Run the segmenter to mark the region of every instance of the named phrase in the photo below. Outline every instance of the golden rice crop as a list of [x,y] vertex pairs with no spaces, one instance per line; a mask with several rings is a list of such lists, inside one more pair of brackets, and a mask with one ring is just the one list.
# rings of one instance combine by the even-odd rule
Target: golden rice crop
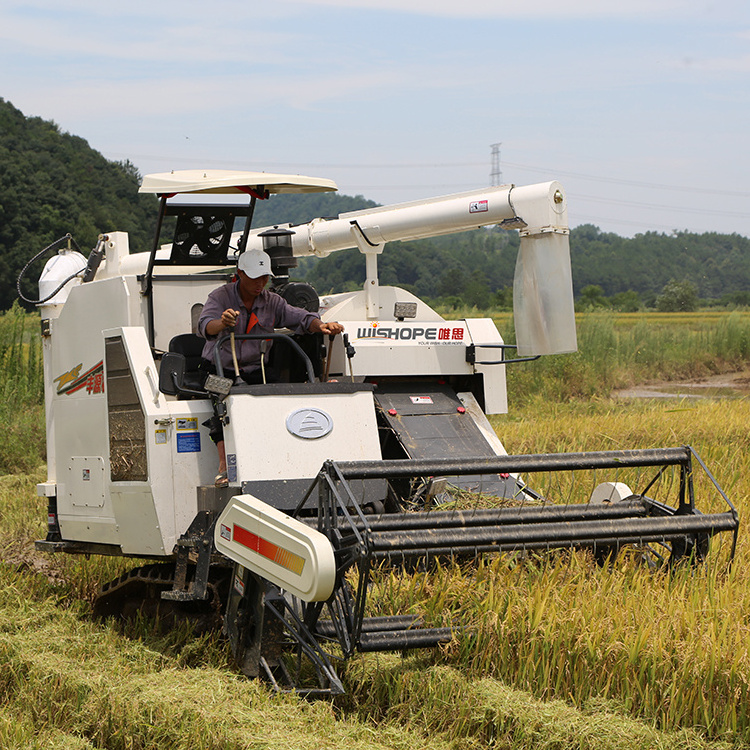
[[[375,584],[372,592],[399,609],[423,614],[433,625],[460,624],[464,629],[433,663],[449,664],[472,680],[492,678],[543,700],[560,699],[582,710],[593,701],[613,701],[624,714],[650,722],[664,730],[697,729],[708,738],[750,741],[750,568],[747,536],[741,533],[734,566],[727,566],[731,538],[715,538],[707,562],[697,567],[688,564],[656,573],[643,563],[643,550],[622,554],[614,564],[599,567],[586,552],[570,552],[522,557],[514,555],[485,559],[478,566],[448,565],[430,574],[407,575],[390,572]],[[749,401],[602,402],[542,406],[525,414],[492,420],[509,452],[528,453],[673,446],[691,442],[717,476],[744,519],[750,511],[748,459]],[[697,505],[706,509],[705,485],[698,485]]]

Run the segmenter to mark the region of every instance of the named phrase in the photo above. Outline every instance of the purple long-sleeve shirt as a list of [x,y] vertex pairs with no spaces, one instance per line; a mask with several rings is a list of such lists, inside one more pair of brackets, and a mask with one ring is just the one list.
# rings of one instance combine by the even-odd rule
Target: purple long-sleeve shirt
[[[239,281],[229,283],[216,289],[209,294],[198,322],[198,333],[207,340],[202,352],[202,357],[213,363],[217,336],[211,336],[206,333],[206,327],[210,320],[220,319],[225,309],[239,310],[240,314],[233,331],[237,334],[246,334],[249,321],[253,313],[258,318],[250,333],[272,333],[275,328],[289,328],[295,333],[307,333],[312,320],[320,316],[290,305],[277,293],[264,289],[255,299],[250,311],[246,309],[239,292]],[[252,372],[260,367],[260,339],[236,341],[238,363],[240,368],[246,372]],[[221,347],[221,360],[223,369],[233,371],[233,363],[230,345],[226,344]]]

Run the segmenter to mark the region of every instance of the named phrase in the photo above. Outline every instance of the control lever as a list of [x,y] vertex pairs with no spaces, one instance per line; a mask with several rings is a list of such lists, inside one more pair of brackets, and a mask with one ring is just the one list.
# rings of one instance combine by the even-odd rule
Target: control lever
[[343,337],[343,342],[348,362],[351,382],[353,382],[353,371],[351,359],[355,356],[356,352],[354,348],[350,343],[348,334],[344,332]]

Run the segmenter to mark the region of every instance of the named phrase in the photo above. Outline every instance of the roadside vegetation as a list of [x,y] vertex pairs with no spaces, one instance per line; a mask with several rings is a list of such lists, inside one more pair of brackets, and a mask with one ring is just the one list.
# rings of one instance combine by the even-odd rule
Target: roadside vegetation
[[[97,587],[136,562],[116,559],[38,556],[32,542],[45,534],[46,507],[34,488],[44,477],[44,425],[38,319],[15,309],[0,316],[4,431],[0,461],[0,748],[27,748],[295,748],[593,748],[728,749],[750,746],[750,552],[743,525],[733,567],[728,565],[730,539],[717,539],[705,564],[667,572],[650,570],[637,551],[602,567],[580,552],[527,558],[507,556],[471,568],[446,565],[432,578],[387,574],[384,595],[437,617],[456,615],[467,631],[445,649],[408,654],[372,654],[355,658],[341,671],[350,693],[329,703],[273,695],[264,684],[247,681],[229,664],[226,646],[219,634],[196,637],[183,630],[163,632],[148,619],[122,626],[92,620],[89,609]],[[748,471],[750,404],[747,399],[637,401],[610,398],[615,387],[669,378],[692,378],[744,368],[750,350],[750,316],[743,313],[626,316],[609,313],[579,316],[579,352],[508,367],[510,414],[491,418],[509,453],[525,453],[659,447],[692,444],[746,520],[750,490]],[[502,331],[510,330],[509,316],[495,316]]]
[[26,313],[15,303],[10,310],[0,315],[0,424],[4,425],[0,433],[0,475],[28,472],[38,467],[45,457],[45,420],[43,400],[43,366],[38,316]]

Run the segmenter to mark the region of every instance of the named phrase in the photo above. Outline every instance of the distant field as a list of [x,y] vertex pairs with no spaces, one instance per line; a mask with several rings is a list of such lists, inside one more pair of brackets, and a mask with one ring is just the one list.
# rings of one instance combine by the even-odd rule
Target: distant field
[[[743,312],[663,314],[659,313],[602,313],[577,314],[578,349],[576,353],[545,357],[536,362],[511,365],[508,369],[509,405],[522,405],[536,398],[559,401],[581,398],[609,397],[613,390],[644,383],[704,377],[715,374],[742,370],[750,361],[750,313]],[[508,313],[492,316],[507,342],[514,342],[512,316]]]
[[[579,323],[592,315],[597,316],[605,315],[612,318],[617,325],[632,325],[642,321],[660,326],[665,325],[695,326],[700,327],[708,323],[715,323],[731,316],[744,319],[750,321],[750,311],[746,310],[710,310],[691,312],[682,312],[666,313],[651,311],[628,313],[603,310],[599,312],[576,313],[576,319]],[[508,311],[496,312],[490,311],[490,315],[500,328],[512,321],[513,313]]]
[[350,693],[332,703],[273,696],[264,685],[246,681],[228,663],[226,647],[219,636],[196,638],[185,632],[160,633],[148,620],[123,628],[90,620],[90,600],[97,587],[129,563],[123,560],[39,557],[31,544],[45,532],[45,507],[34,486],[43,476],[43,441],[34,318],[0,316],[1,367],[14,369],[16,386],[5,391],[4,419],[9,434],[0,494],[0,748],[135,749],[166,748],[380,748],[466,750],[485,748],[726,749],[750,746],[750,547],[744,525],[750,512],[750,401],[611,400],[608,393],[618,384],[744,367],[750,355],[750,319],[746,313],[695,315],[591,315],[578,317],[580,352],[513,366],[509,373],[510,413],[492,418],[492,425],[512,454],[693,445],[738,508],[743,524],[734,567],[727,567],[728,539],[717,540],[705,565],[669,573],[647,570],[636,555],[624,555],[612,566],[600,567],[580,552],[530,560],[507,556],[470,568],[446,566],[435,577],[392,575],[379,582],[389,602],[398,597],[417,611],[454,614],[469,628],[466,634],[441,651],[356,657],[342,672]]

